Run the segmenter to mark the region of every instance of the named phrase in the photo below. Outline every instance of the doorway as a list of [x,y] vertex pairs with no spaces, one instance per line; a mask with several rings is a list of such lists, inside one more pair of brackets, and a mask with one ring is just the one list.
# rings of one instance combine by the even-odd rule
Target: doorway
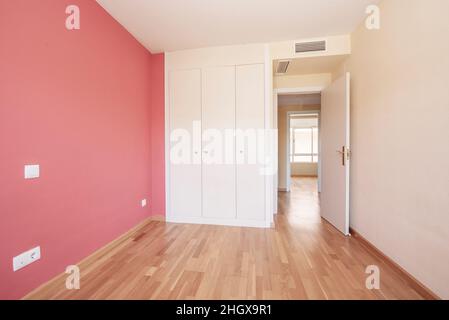
[[305,93],[293,94],[279,94],[277,103],[278,107],[277,115],[278,137],[278,175],[277,179],[278,191],[285,192],[291,192],[291,176],[305,176],[317,178],[317,183],[320,175],[319,162],[319,132],[321,101],[321,93]]
[[306,111],[301,112],[288,112],[287,117],[288,126],[287,129],[287,147],[288,156],[286,165],[287,189],[291,190],[292,178],[315,178],[318,192],[319,190],[319,182],[320,172],[319,168],[320,158],[319,135],[320,114],[319,111],[312,112]]
[[[319,210],[321,217],[345,235],[349,235],[350,131],[350,73],[330,71],[324,74],[303,74],[302,67],[309,72],[318,65],[323,66],[323,71],[329,67],[325,58],[314,58],[312,63],[306,59],[291,59],[289,64],[297,67],[285,70],[284,74],[275,73],[274,107],[278,134],[277,146],[278,162],[278,172],[275,178],[276,197],[293,192],[303,183],[310,186],[315,184],[320,205]],[[307,121],[311,122],[316,121],[319,125],[304,125]],[[316,180],[311,183],[310,178]],[[303,178],[309,178],[307,182]]]
[[349,183],[350,161],[349,117],[350,103],[349,99],[350,77],[349,73],[335,80],[319,93],[290,93],[286,94],[278,93],[276,102],[278,133],[278,198],[284,193],[291,193],[293,179],[297,188],[301,182],[297,178],[311,178],[316,177],[316,194],[319,194],[320,212],[322,218],[329,222],[345,235],[349,235]]
[[289,221],[300,223],[306,221],[320,221],[319,198],[319,177],[320,171],[319,167],[320,157],[319,138],[320,128],[321,94],[317,92],[309,92],[305,93],[298,93],[278,94],[277,100],[278,112],[278,184],[278,205],[281,213],[288,214]]

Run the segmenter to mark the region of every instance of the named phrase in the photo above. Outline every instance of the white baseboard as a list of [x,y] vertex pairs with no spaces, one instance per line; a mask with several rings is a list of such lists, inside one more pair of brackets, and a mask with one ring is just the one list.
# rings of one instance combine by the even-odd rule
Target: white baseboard
[[198,217],[167,217],[167,222],[171,223],[194,224],[216,225],[227,226],[243,227],[258,228],[271,228],[271,223],[263,220],[252,220],[230,219],[221,219]]

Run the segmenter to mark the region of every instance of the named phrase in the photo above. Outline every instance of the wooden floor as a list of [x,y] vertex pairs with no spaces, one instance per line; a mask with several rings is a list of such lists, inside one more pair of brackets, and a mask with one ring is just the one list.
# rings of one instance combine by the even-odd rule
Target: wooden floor
[[[81,274],[81,289],[73,291],[65,290],[65,276],[59,278],[29,295],[27,299],[422,299],[398,273],[367,251],[355,238],[346,238],[327,223],[320,220],[316,178],[294,178],[291,193],[279,193],[279,210],[275,229],[259,229],[213,226],[173,224],[151,221],[135,232],[131,236],[116,243],[105,252],[92,256],[80,264]],[[365,270],[368,265],[378,265],[381,270],[381,289],[371,291],[365,288],[366,277]]]

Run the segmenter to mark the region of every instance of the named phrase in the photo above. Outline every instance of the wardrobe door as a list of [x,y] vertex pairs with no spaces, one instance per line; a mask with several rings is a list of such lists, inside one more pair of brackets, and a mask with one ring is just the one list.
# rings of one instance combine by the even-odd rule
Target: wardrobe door
[[203,217],[207,218],[228,219],[236,217],[235,173],[235,140],[234,136],[235,124],[235,67],[218,67],[214,68],[208,68],[203,70],[203,111],[202,115],[203,131],[203,197],[202,201],[203,205]]
[[265,220],[265,177],[263,173],[264,142],[263,135],[265,124],[265,101],[264,64],[253,65],[237,66],[236,71],[236,144],[237,172],[236,176],[237,214],[237,219],[248,220]]
[[[170,212],[172,217],[178,218],[201,217],[201,211],[201,133],[201,70],[192,70],[174,71],[169,74],[170,124]],[[194,121],[199,128],[194,136]]]

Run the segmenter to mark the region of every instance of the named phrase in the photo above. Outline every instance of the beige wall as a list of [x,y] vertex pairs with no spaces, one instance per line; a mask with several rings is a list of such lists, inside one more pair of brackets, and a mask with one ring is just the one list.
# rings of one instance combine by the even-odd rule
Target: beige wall
[[278,161],[278,187],[281,191],[287,189],[287,183],[286,168],[288,147],[287,146],[287,116],[289,112],[298,111],[296,112],[305,111],[320,111],[320,105],[316,105],[312,106],[300,106],[278,107],[278,152],[279,156]]
[[274,88],[278,89],[281,88],[289,88],[312,87],[327,87],[331,83],[332,79],[332,73],[324,73],[322,74],[295,75],[293,76],[274,76]]
[[381,31],[368,31],[363,25],[352,35],[352,55],[345,68],[352,73],[352,148],[351,225],[372,243],[442,298],[449,299],[449,130],[449,42],[447,38],[449,34],[449,0],[386,0],[381,3]]
[[291,163],[291,176],[318,176],[318,164],[316,163]]

